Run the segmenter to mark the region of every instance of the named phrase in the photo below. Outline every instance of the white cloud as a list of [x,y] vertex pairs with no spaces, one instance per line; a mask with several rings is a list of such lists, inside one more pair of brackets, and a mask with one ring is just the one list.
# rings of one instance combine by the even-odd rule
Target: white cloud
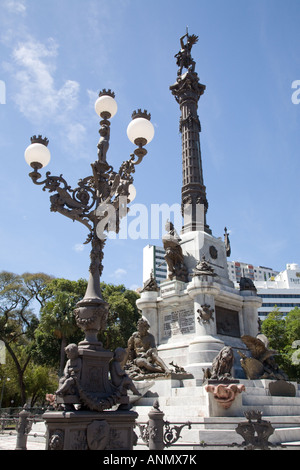
[[79,146],[86,136],[86,129],[82,124],[78,123],[70,123],[66,131],[66,136],[68,140],[69,143],[73,146],[78,149]]
[[38,122],[46,118],[52,118],[56,116],[62,121],[68,111],[72,110],[78,105],[79,83],[68,79],[60,88],[55,87],[54,73],[56,69],[55,58],[57,57],[58,45],[53,39],[49,39],[45,45],[31,38],[23,43],[19,43],[14,47],[12,55],[13,62],[10,66],[12,72],[17,83],[17,88],[18,92],[15,94],[14,99],[20,110],[31,122]]
[[20,14],[24,14],[26,11],[26,0],[4,0],[4,2],[3,6],[11,13]]
[[92,91],[94,90],[87,89],[87,93],[89,100],[90,106],[94,106],[95,103],[98,97],[99,96],[97,91]]
[[82,244],[75,244],[73,248],[75,250],[73,251],[80,252],[84,251],[85,246]]
[[110,275],[110,277],[112,277],[116,279],[119,279],[123,277],[127,274],[127,271],[125,269],[119,268],[115,270],[113,274]]
[[142,287],[136,284],[132,284],[129,288],[129,290],[131,290],[136,291],[138,288]]

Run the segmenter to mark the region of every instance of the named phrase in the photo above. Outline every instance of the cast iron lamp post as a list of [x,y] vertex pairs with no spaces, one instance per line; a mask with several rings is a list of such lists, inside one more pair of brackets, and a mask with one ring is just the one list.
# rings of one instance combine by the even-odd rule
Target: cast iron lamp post
[[[132,114],[132,120],[127,129],[128,139],[137,146],[133,153],[128,160],[123,162],[118,172],[115,172],[106,159],[110,138],[110,119],[117,113],[117,104],[115,100],[115,94],[110,90],[102,90],[95,104],[96,113],[101,117],[99,134],[100,138],[98,145],[98,159],[91,164],[92,174],[78,181],[78,186],[73,190],[62,176],[51,176],[50,172],[46,172],[46,178],[42,181],[39,170],[47,165],[50,161],[50,153],[48,147],[49,139],[40,135],[31,137],[31,143],[25,152],[25,160],[34,170],[29,174],[34,184],[43,186],[43,190],[54,194],[50,195],[51,211],[58,212],[85,225],[89,231],[86,243],[91,243],[91,248],[88,286],[84,297],[78,304],[74,312],[78,326],[85,332],[85,339],[80,344],[81,348],[101,350],[103,345],[97,340],[98,332],[105,329],[108,311],[108,305],[103,301],[100,290],[100,278],[103,268],[102,262],[105,239],[104,231],[113,230],[118,233],[119,229],[119,220],[127,214],[127,204],[131,199],[133,176],[136,167],[148,152],[144,147],[154,138],[154,128],[150,120],[150,114],[139,109]],[[112,209],[115,217],[115,223],[113,228],[107,219],[108,209]]]

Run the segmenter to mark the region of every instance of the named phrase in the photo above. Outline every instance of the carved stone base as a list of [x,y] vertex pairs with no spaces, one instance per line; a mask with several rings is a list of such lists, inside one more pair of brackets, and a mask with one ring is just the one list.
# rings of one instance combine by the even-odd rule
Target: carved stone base
[[78,352],[82,365],[80,373],[76,380],[76,394],[67,394],[57,395],[57,403],[64,405],[65,410],[69,411],[73,409],[75,404],[80,405],[89,410],[99,412],[109,409],[118,404],[125,404],[121,399],[121,392],[115,387],[114,387],[109,379],[109,363],[113,356],[113,352],[103,349],[100,351],[89,349],[84,349],[79,345]]
[[102,392],[103,396],[109,396],[112,392],[112,388],[110,382],[108,381],[109,367],[109,362],[113,356],[113,352],[106,350],[99,351],[84,349],[79,345],[79,355],[82,359],[82,368],[80,380],[81,385],[84,390],[88,392],[97,393]]
[[132,450],[136,440],[136,436],[134,432],[135,422],[138,416],[137,412],[127,411],[107,411],[99,413],[84,411],[74,411],[70,412],[46,412],[43,416],[47,427],[46,450]]

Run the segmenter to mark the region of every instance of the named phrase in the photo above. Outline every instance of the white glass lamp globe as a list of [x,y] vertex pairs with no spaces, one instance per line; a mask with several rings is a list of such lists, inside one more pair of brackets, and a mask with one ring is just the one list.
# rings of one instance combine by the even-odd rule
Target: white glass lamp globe
[[112,118],[117,112],[117,103],[113,97],[109,95],[103,95],[99,96],[95,103],[95,110],[97,114],[101,117],[104,117],[107,113],[109,116],[107,117]]
[[129,139],[132,143],[136,143],[137,140],[141,139],[145,139],[147,144],[151,142],[154,136],[154,127],[151,122],[147,119],[142,117],[137,117],[132,120],[128,126],[127,131],[127,135]]
[[128,188],[129,193],[128,198],[130,202],[133,202],[136,197],[136,189],[134,185],[132,184],[130,184]]
[[51,156],[49,149],[43,144],[39,143],[31,143],[33,144],[29,145],[25,151],[25,159],[28,164],[28,165],[33,166],[34,163],[38,163],[41,167],[45,167],[50,162]]

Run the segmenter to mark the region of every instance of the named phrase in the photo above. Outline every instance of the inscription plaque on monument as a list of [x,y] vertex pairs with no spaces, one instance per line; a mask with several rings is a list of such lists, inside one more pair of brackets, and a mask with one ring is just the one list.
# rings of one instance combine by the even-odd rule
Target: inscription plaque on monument
[[170,337],[175,335],[184,334],[195,333],[195,324],[194,313],[193,309],[189,308],[185,308],[183,309],[179,309],[171,312],[165,313],[163,321],[164,333],[164,337]]
[[232,310],[217,306],[216,307],[216,316],[217,334],[225,335],[230,336],[236,337],[240,337],[239,315],[237,311]]

